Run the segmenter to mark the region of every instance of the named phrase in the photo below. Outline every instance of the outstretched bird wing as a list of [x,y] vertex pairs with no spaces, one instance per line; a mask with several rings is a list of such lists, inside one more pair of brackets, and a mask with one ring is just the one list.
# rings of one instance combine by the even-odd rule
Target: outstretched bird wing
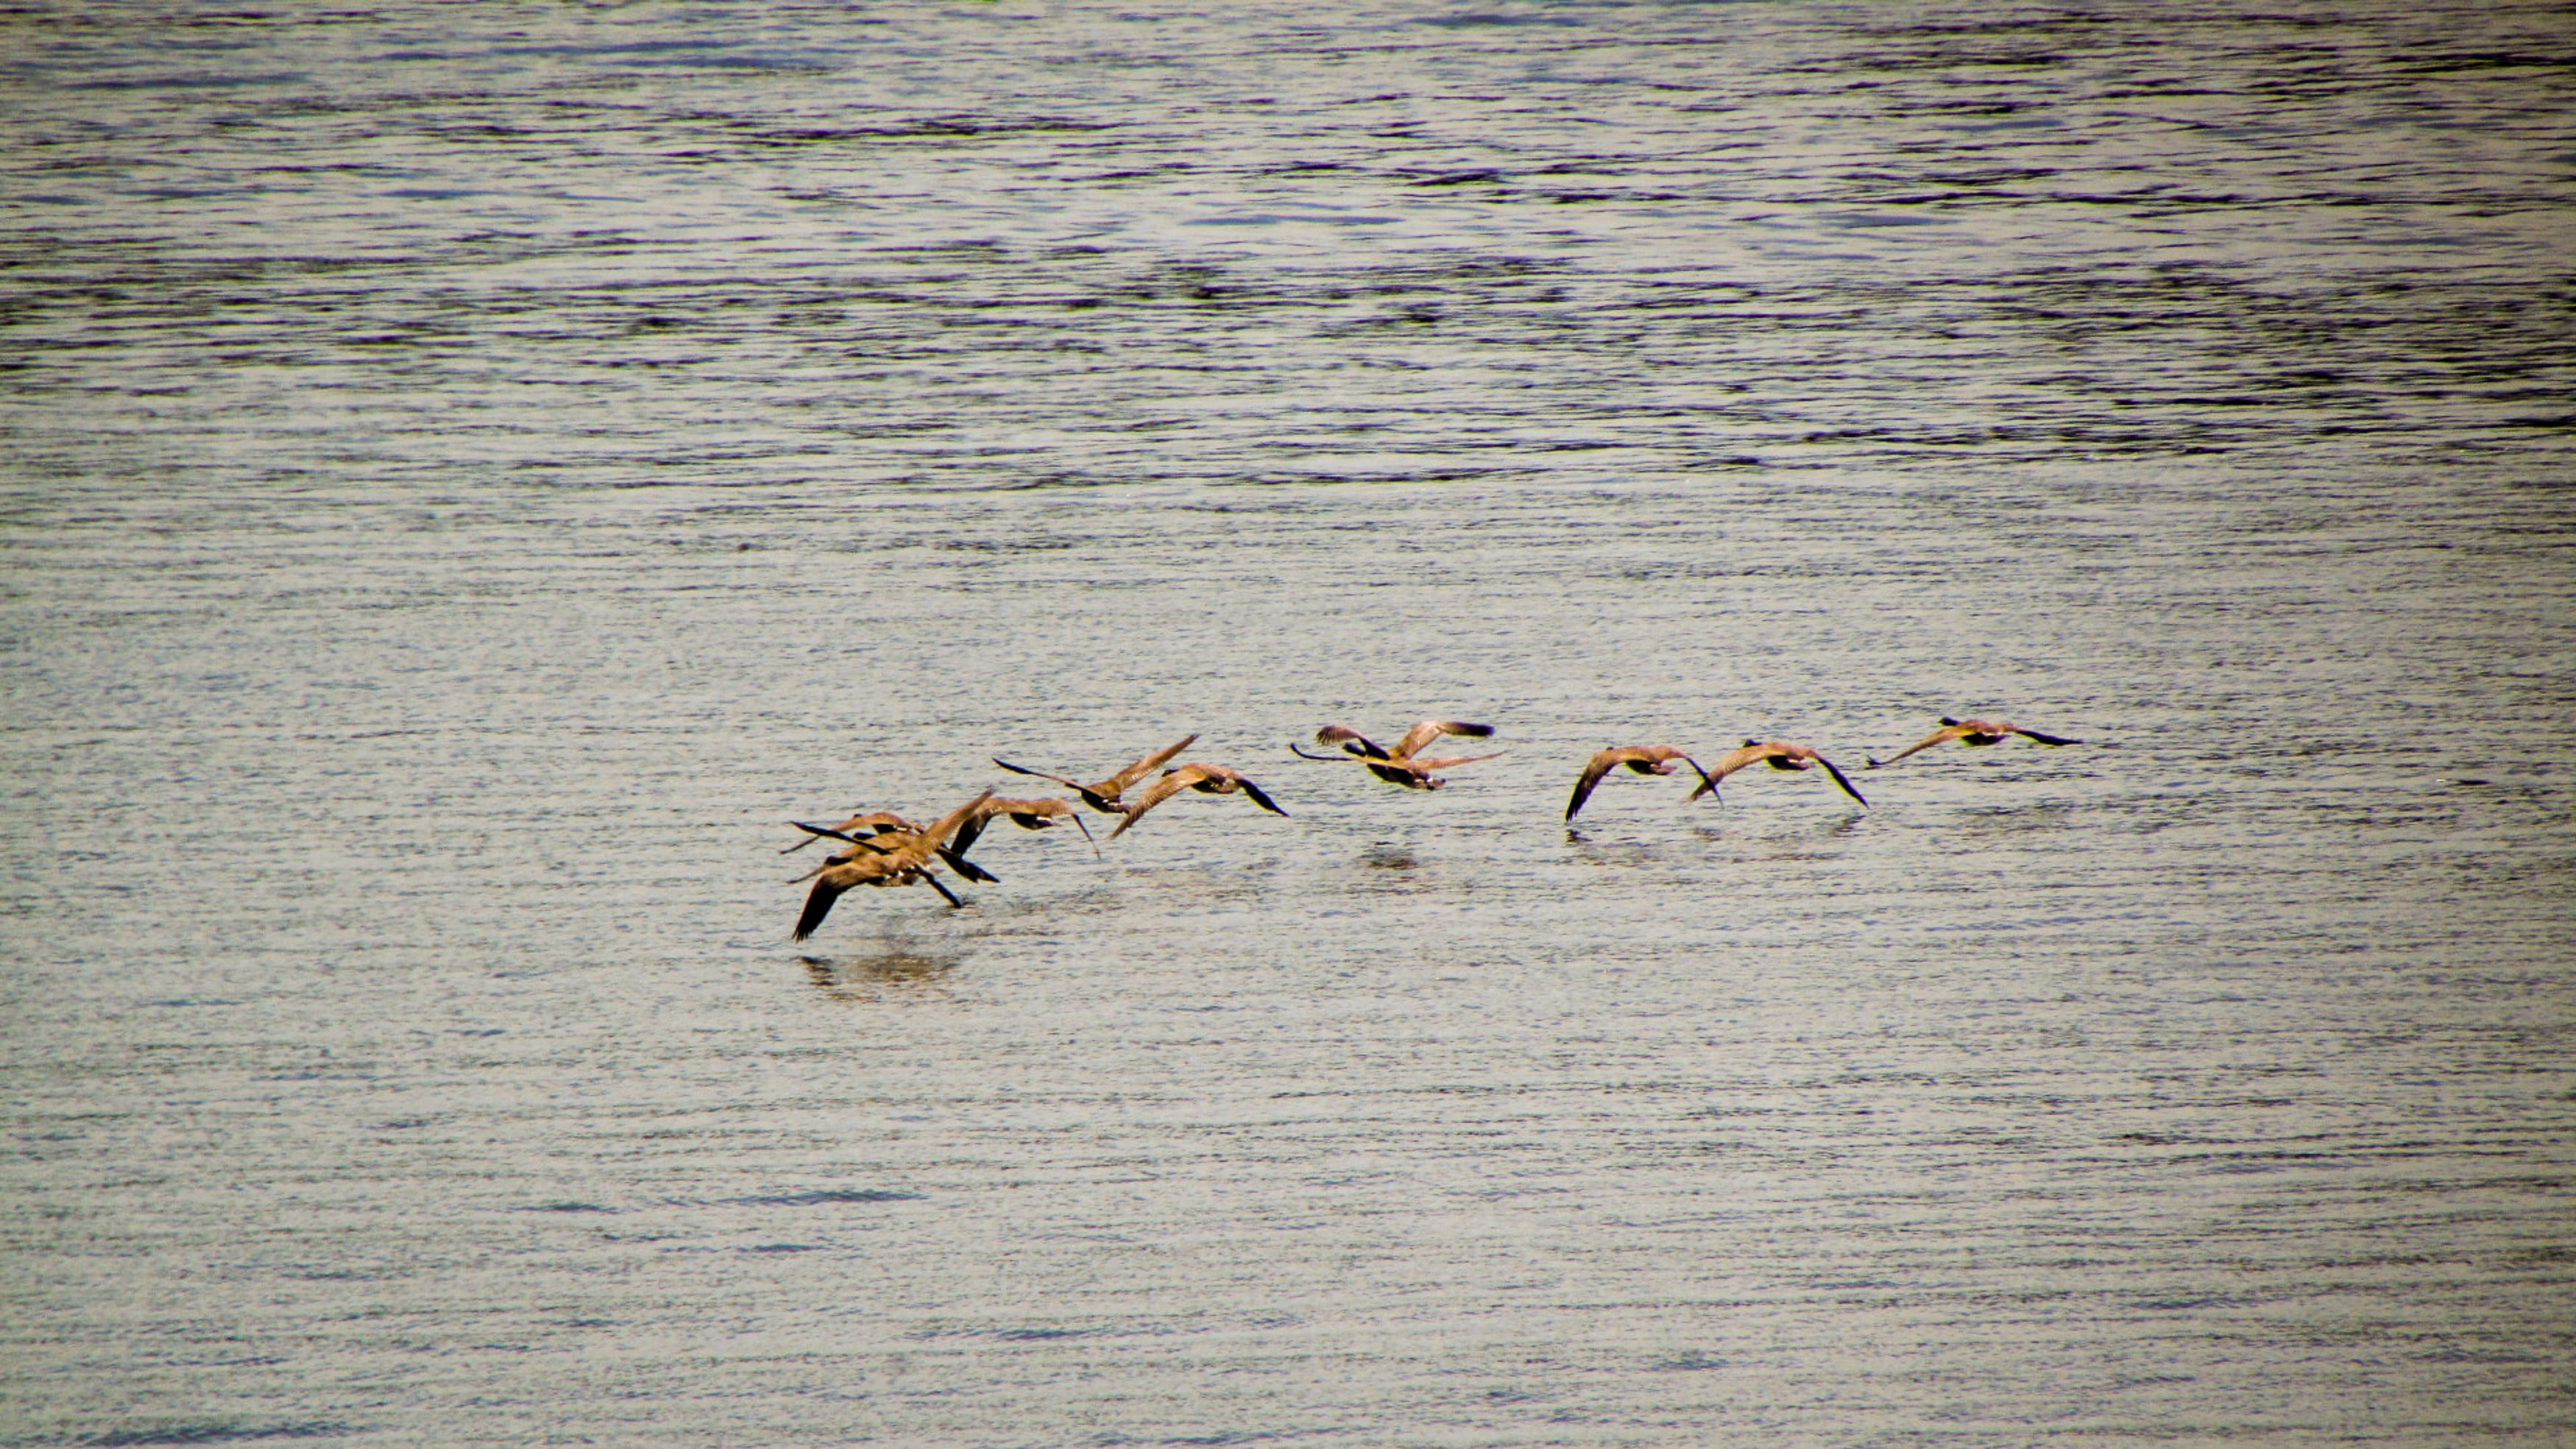
[[1776,743],[1749,742],[1743,746],[1728,752],[1704,772],[1702,786],[1693,792],[1692,799],[1703,793],[1714,793],[1718,783],[1730,775],[1750,766],[1786,752]]
[[1839,769],[1829,760],[1820,754],[1811,753],[1811,758],[1823,768],[1841,790],[1864,808],[1868,808],[1868,802],[1851,784]]
[[1409,788],[1428,789],[1440,783],[1432,778],[1430,768],[1418,762],[1399,760],[1385,760],[1362,757],[1359,761],[1369,772],[1385,782]]
[[950,845],[937,847],[935,851],[937,857],[959,873],[963,878],[980,883],[997,883],[1000,878],[967,858],[960,847]]
[[1499,757],[1503,752],[1497,752],[1468,756],[1424,758],[1405,758],[1404,763],[1416,769],[1426,771],[1448,768]]
[[925,856],[931,851],[947,843],[969,819],[981,820],[980,812],[996,792],[988,788],[969,801],[953,810],[919,833],[917,839],[924,843],[921,853]]
[[1569,800],[1564,817],[1570,823],[1603,777],[1616,762],[1615,757],[1618,752],[1614,749],[1597,752],[1588,762],[1579,775]]
[[1687,761],[1688,757],[1666,747],[1610,747],[1598,752],[1588,761],[1574,788],[1564,818],[1570,822],[1606,774],[1618,765],[1625,764],[1653,773],[1652,767],[1666,757],[1681,758]]
[[[995,801],[987,800],[957,826],[952,836],[941,849],[942,856],[950,859],[952,866],[957,864],[956,857],[961,857],[972,848],[993,816],[999,812]],[[975,878],[968,870],[961,869],[961,874],[967,874],[969,879]]]
[[1202,765],[1187,765],[1166,772],[1135,801],[1122,808],[1124,818],[1111,832],[1112,840],[1130,828],[1144,815],[1172,796],[1206,778],[1209,767]]
[[818,874],[790,938],[801,941],[810,936],[825,920],[839,896],[857,881],[857,876],[835,868],[826,870]]
[[1867,768],[1878,768],[1893,764],[1911,755],[1946,741],[1957,738],[1972,732],[1968,726],[1945,720],[1943,727],[1924,738],[1884,760],[1870,758],[1867,762]]
[[1160,768],[1198,738],[1196,733],[1185,736],[1167,748],[1140,758],[1119,771],[1089,788],[1106,799],[1115,800],[1128,788],[1154,770]]
[[1284,817],[1288,814],[1253,782],[1238,773],[1232,777],[1244,794],[1256,805],[1264,810]]
[[995,757],[992,762],[1006,771],[1048,780],[1078,791],[1087,792],[1089,788],[1068,777],[1017,765]]
[[1353,728],[1343,724],[1329,724],[1319,729],[1315,737],[1317,743],[1342,745],[1346,753],[1368,759],[1383,760],[1401,757],[1401,750],[1392,755],[1386,750]]
[[[1698,799],[1702,793],[1717,795],[1718,778],[1702,768],[1690,757],[1676,750],[1669,756],[1689,766],[1701,782],[1686,799],[1686,803]],[[1718,796],[1721,804],[1723,796]]]
[[828,838],[844,841],[853,841],[853,837],[836,828],[815,825],[803,822],[789,821],[790,826],[805,832],[805,836],[790,846],[782,849],[777,853],[791,853],[813,843],[815,839]]
[[903,863],[897,851],[873,849],[863,852],[855,849],[845,858],[837,858],[811,874],[814,883],[790,939],[804,940],[825,921],[839,895],[858,885],[900,876],[914,868]]
[[856,814],[834,826],[827,827],[796,821],[786,822],[797,829],[807,832],[806,837],[778,853],[790,853],[812,843],[814,839],[827,837],[847,841],[854,841],[878,833],[911,830],[915,828],[911,823],[893,812],[878,811]]
[[1414,725],[1402,738],[1392,752],[1392,757],[1399,760],[1409,759],[1416,751],[1443,735],[1483,738],[1494,734],[1493,726],[1458,721],[1426,720]]

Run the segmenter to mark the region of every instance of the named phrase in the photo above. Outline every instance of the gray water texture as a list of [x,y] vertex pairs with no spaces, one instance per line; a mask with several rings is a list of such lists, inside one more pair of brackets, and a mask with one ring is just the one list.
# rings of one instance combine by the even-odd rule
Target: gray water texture
[[[2565,1445],[2576,1441],[2575,673],[2576,21],[2553,4],[1699,3],[177,5],[15,5],[0,36],[0,1444],[755,1445]],[[925,889],[855,890],[800,944],[794,821],[1045,789],[992,758],[1090,778],[1186,734],[1280,802],[1185,793],[1113,841],[996,827],[960,910]],[[1426,716],[1493,723],[1492,751],[1426,794],[1288,751],[1333,720],[1385,737]],[[1868,797],[1865,811],[1812,772],[1608,779],[1569,829],[1566,794],[1594,750],[1671,743],[1707,761],[1749,738],[1815,745]],[[1972,713],[2083,739],[1867,761]]]

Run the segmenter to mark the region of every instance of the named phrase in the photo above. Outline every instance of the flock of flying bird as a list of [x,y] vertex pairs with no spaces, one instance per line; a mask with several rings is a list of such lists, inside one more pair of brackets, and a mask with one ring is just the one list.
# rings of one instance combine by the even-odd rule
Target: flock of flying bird
[[[858,886],[889,887],[927,883],[954,907],[965,903],[931,871],[936,861],[970,882],[997,880],[966,855],[992,821],[1006,819],[1026,830],[1042,830],[1069,820],[1099,849],[1073,802],[1062,797],[1008,798],[989,789],[926,826],[885,811],[858,813],[833,826],[788,822],[806,835],[786,852],[827,837],[844,845],[795,883],[814,882],[791,937],[802,941],[823,923],[840,894]],[[1184,791],[1243,795],[1265,812],[1287,815],[1259,786],[1235,769],[1201,762],[1164,767],[1199,737],[1194,733],[1093,783],[994,759],[1006,771],[1056,782],[1092,811],[1121,817],[1110,837],[1123,834],[1154,808]],[[1676,763],[1687,766],[1698,781],[1688,800],[1717,795],[1720,781],[1758,763],[1783,772],[1822,769],[1840,790],[1865,809],[1868,803],[1832,761],[1804,744],[1750,740],[1705,767],[1670,745],[1612,747],[1597,752],[1584,764],[1564,813],[1569,825],[1604,778],[1619,767],[1640,775],[1672,775]],[[1448,781],[1434,772],[1497,757],[1498,753],[1426,757],[1419,752],[1444,737],[1485,738],[1495,733],[1491,725],[1430,719],[1416,724],[1390,749],[1344,724],[1326,725],[1316,735],[1316,743],[1341,747],[1338,753],[1313,754],[1290,745],[1302,759],[1355,761],[1380,779],[1405,788],[1433,791]],[[1982,747],[2015,735],[2049,746],[2086,743],[2004,722],[1943,718],[1937,731],[1885,760],[1868,759],[1868,768],[1880,768],[1947,741]],[[1131,801],[1125,795],[1158,769],[1163,772]]]

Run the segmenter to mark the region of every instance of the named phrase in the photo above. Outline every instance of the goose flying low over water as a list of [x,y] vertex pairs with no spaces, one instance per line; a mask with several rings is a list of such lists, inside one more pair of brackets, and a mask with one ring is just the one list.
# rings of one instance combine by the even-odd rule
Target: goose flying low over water
[[2020,735],[2046,747],[2088,743],[2083,740],[2057,736],[2017,726],[2011,723],[1941,717],[1939,721],[1941,727],[1929,736],[1884,760],[1873,758],[1867,759],[1867,768],[1881,768],[1945,741],[1956,739],[1964,746],[1977,747],[1994,744],[2012,735]]
[[803,941],[822,925],[840,894],[857,886],[894,887],[927,882],[955,907],[964,903],[929,871],[930,862],[939,849],[992,794],[989,789],[927,827],[908,831],[899,829],[851,838],[850,848],[825,862],[807,877],[815,881],[791,937]]
[[1501,752],[1451,757],[1419,757],[1418,750],[1444,736],[1483,738],[1494,734],[1493,726],[1459,721],[1425,720],[1414,725],[1390,751],[1346,725],[1330,724],[1317,731],[1317,743],[1342,745],[1343,755],[1315,755],[1291,745],[1291,751],[1306,759],[1327,760],[1353,757],[1381,779],[1406,788],[1433,790],[1448,783],[1432,772],[1500,756]]
[[1283,816],[1288,814],[1267,796],[1256,784],[1237,771],[1227,767],[1193,762],[1168,770],[1133,803],[1121,812],[1125,817],[1111,833],[1113,839],[1131,827],[1145,814],[1161,803],[1184,790],[1213,794],[1243,793],[1256,805],[1271,813]]
[[1319,730],[1316,736],[1317,743],[1342,745],[1346,752],[1368,758],[1387,759],[1407,759],[1427,744],[1443,736],[1485,738],[1495,733],[1493,726],[1459,721],[1425,720],[1413,725],[1391,751],[1382,747],[1347,725],[1329,724]]
[[1035,831],[1052,828],[1060,821],[1069,821],[1090,841],[1097,856],[1097,842],[1071,803],[1063,798],[1025,799],[995,796],[988,799],[959,827],[949,848],[960,856],[970,850],[988,824],[996,819],[1007,819],[1024,830]]
[[1091,784],[1085,784],[1067,777],[1033,769],[995,758],[992,763],[1005,770],[1052,781],[1073,790],[1084,804],[1097,811],[1109,814],[1125,814],[1121,799],[1122,794],[1154,770],[1163,766],[1199,737],[1193,732],[1163,750],[1142,757],[1104,779]]
[[[795,844],[783,849],[780,853],[791,853],[825,837],[842,841],[857,849],[882,836],[919,832],[920,826],[892,811],[876,811],[857,814],[835,826],[821,826],[799,821],[786,822],[806,835]],[[963,878],[983,883],[994,883],[1000,879],[964,857],[965,843],[938,845],[935,853]],[[842,851],[826,859],[826,866],[852,859],[852,851]]]
[[1689,766],[1702,782],[1702,790],[1715,788],[1708,774],[1680,748],[1665,745],[1606,748],[1593,755],[1578,778],[1565,812],[1565,819],[1569,824],[1607,773],[1620,766],[1640,775],[1671,775],[1676,760]]
[[1767,764],[1776,770],[1801,771],[1821,767],[1843,792],[1864,808],[1869,804],[1831,761],[1810,747],[1778,741],[1764,742],[1749,740],[1744,745],[1723,757],[1707,772],[1703,784],[1689,797],[1694,800],[1704,793],[1715,794],[1719,782],[1731,774],[1756,764]]

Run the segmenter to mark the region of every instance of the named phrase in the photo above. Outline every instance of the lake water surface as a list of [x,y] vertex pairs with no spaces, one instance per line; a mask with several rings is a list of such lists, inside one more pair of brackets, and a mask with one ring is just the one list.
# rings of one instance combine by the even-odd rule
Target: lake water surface
[[[0,19],[0,1176],[0,1443],[425,1445],[2564,1445],[2576,1437],[2576,568],[2575,29],[2560,6],[1534,4],[1298,7],[370,6],[322,11],[39,6]],[[801,944],[791,821],[1032,791],[993,756],[1091,778],[1190,732],[1287,810],[1183,794],[1113,842],[995,829],[960,911],[923,889],[854,892]],[[1289,752],[1333,720],[1385,737],[1426,716],[1490,721],[1501,754],[1422,794]],[[1709,760],[1748,738],[1808,742],[1846,768],[1866,811],[1812,773],[1606,780],[1569,831],[1566,792],[1593,750],[1668,742]],[[2087,740],[1938,750],[1861,769],[1965,713]]]

